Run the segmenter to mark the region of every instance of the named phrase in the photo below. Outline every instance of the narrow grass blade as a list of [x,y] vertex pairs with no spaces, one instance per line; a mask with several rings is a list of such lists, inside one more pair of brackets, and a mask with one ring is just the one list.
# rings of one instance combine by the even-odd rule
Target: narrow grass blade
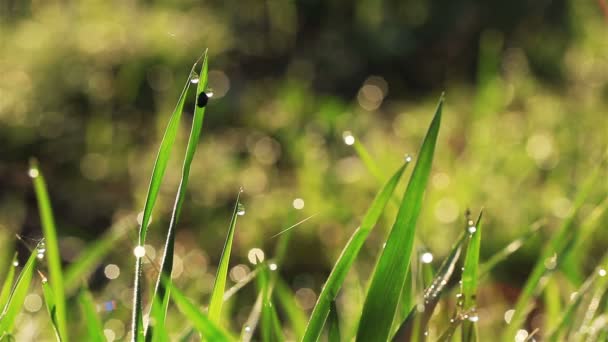
[[309,342],[318,340],[330,310],[330,304],[337,296],[347,274],[369,234],[381,216],[397,185],[407,165],[403,164],[381,189],[374,199],[364,217],[359,228],[357,228],[344,248],[325,284],[320,294],[309,321],[304,336],[303,341]]
[[[430,286],[424,292],[424,309],[418,322],[423,329],[425,329],[443,292],[446,288],[458,262],[465,240],[463,233],[452,248],[448,257],[444,260]],[[394,336],[393,341],[410,341],[416,322],[415,318],[420,315],[417,308],[413,308],[406,319],[401,325]]]
[[285,339],[283,335],[277,313],[272,303],[272,298],[273,286],[267,265],[261,263],[261,262],[258,258],[257,263],[261,265],[260,276],[259,274],[258,281],[259,287],[262,294],[261,329],[262,340],[271,342],[278,341],[284,341]]
[[379,167],[363,144],[362,144],[356,139],[353,145],[357,154],[363,163],[372,175],[377,181],[382,182],[385,178]]
[[[171,153],[179,127],[179,123],[187,95],[195,69],[199,61],[197,61],[193,66],[189,76],[165,131],[154,165],[148,191],[146,198],[141,225],[139,231],[138,246],[144,246],[148,227],[152,211],[155,204]],[[144,337],[142,297],[142,258],[136,258],[133,301],[132,324],[131,328],[133,339],[138,342],[143,341]]]
[[562,311],[562,301],[560,292],[559,281],[557,278],[553,277],[548,279],[543,292],[544,314],[543,312],[544,324],[545,327],[553,327],[557,325]]
[[263,294],[264,293],[260,292],[257,297],[255,302],[241,331],[240,340],[244,342],[247,342],[251,341],[257,327],[262,310]]
[[62,341],[58,326],[56,314],[55,296],[51,287],[48,283],[47,278],[39,270],[38,272],[41,278],[41,282],[45,304],[48,313],[54,330],[57,341]]
[[120,220],[113,225],[100,237],[88,245],[83,249],[74,262],[67,267],[64,273],[65,287],[67,294],[77,289],[85,278],[94,271],[97,265],[101,262],[103,258],[115,248],[117,242],[125,236],[135,225],[135,216],[132,215]]
[[462,287],[463,311],[468,319],[463,322],[462,333],[462,341],[467,342],[471,341],[473,342],[477,341],[477,328],[476,324],[478,317],[476,310],[476,296],[478,280],[479,255],[480,251],[482,225],[481,220],[482,215],[481,212],[475,226],[468,227],[469,238],[462,276]]
[[103,342],[107,340],[104,335],[103,326],[99,316],[97,312],[95,303],[91,294],[86,288],[82,288],[79,293],[78,298],[79,303],[81,308],[82,316],[86,326],[86,330],[87,334],[86,340],[92,342]]
[[532,271],[528,277],[524,286],[516,303],[511,321],[503,335],[503,341],[513,341],[517,331],[521,326],[525,318],[526,310],[531,300],[537,293],[540,280],[548,271],[545,265],[546,261],[552,258],[556,258],[556,267],[559,267],[562,254],[567,246],[574,232],[575,219],[579,211],[595,184],[599,176],[601,167],[597,167],[588,178],[580,191],[575,198],[573,206],[568,215],[559,229],[551,238],[541,253]]
[[18,264],[17,258],[17,254],[16,252],[8,269],[8,272],[4,281],[2,288],[0,292],[0,308],[4,307],[9,298],[13,285],[15,273],[15,269]]
[[[185,197],[191,165],[196,151],[202,129],[205,111],[206,106],[202,106],[195,105],[194,115],[192,125],[191,132],[189,137],[182,169],[182,174],[175,201],[167,235],[163,257],[161,263],[161,270],[158,277],[151,307],[150,314],[154,314],[155,321],[155,326],[164,325],[165,318],[168,305],[170,292],[165,288],[164,283],[160,280],[164,277],[171,278],[173,263],[175,238],[177,225]],[[203,57],[203,62],[196,93],[197,97],[206,90],[208,78],[208,60],[206,52]],[[150,326],[146,335],[146,340],[151,341],[154,334]]]
[[60,335],[64,341],[68,341],[67,328],[66,305],[61,256],[59,250],[56,228],[50,201],[45,180],[38,166],[36,161],[31,161],[29,174],[32,178],[38,204],[38,206],[46,248],[45,255],[49,270],[50,284],[54,294],[55,298],[56,316],[57,324]]
[[286,283],[280,277],[276,277],[275,286],[275,292],[278,302],[288,319],[295,335],[296,340],[301,340],[304,335],[305,329],[306,329],[307,317],[303,311],[297,306],[293,293]]
[[0,315],[0,334],[4,335],[12,333],[14,323],[17,316],[23,307],[25,299],[29,289],[37,260],[37,247],[31,254],[27,262],[21,271],[10,294],[9,298]]
[[222,254],[217,271],[214,286],[211,295],[211,299],[209,307],[209,319],[216,323],[220,321],[221,310],[223,302],[223,299],[228,271],[229,262],[236,225],[237,219],[239,215],[239,208],[241,205],[239,201],[240,196],[240,192],[239,192],[233,212],[227,236]]
[[203,313],[179,290],[175,287],[165,278],[162,279],[171,290],[171,297],[178,309],[201,334],[206,340],[215,342],[234,341],[235,339],[227,332],[217,324],[210,320],[208,316]]
[[337,310],[336,302],[332,301],[330,305],[330,312],[328,318],[328,342],[341,342],[340,325],[339,318]]
[[596,313],[597,313],[603,298],[608,288],[608,277],[606,272],[606,268],[600,268],[596,271],[599,277],[596,282],[594,287],[592,296],[586,309],[584,312],[584,316],[579,329],[575,334],[575,340],[582,340],[582,336],[588,335],[586,340],[593,340],[591,336],[592,332],[596,330],[593,326],[594,320],[602,316],[601,315],[596,318]]
[[389,337],[391,327],[409,266],[416,228],[416,223],[422,204],[424,193],[429,176],[441,119],[443,101],[442,97],[421,148],[418,159],[401,204],[397,217],[375,269],[364,305],[358,329],[357,339],[361,341],[384,341]]

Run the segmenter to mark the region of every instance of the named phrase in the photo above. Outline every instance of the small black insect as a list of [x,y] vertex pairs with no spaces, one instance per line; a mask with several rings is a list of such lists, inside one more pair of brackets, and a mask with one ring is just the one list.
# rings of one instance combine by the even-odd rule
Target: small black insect
[[208,102],[209,98],[209,97],[205,92],[201,92],[198,96],[197,101],[197,106],[200,108],[205,107]]

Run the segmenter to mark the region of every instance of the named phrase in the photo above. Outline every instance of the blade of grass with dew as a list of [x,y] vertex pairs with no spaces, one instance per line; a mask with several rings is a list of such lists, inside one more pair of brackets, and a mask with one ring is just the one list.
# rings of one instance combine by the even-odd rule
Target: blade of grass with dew
[[[170,292],[165,287],[161,279],[164,275],[170,280],[173,266],[175,237],[177,225],[185,197],[192,162],[198,145],[203,124],[206,106],[200,106],[195,103],[195,107],[190,136],[189,136],[182,169],[182,173],[174,204],[166,240],[164,252],[161,264],[161,269],[157,280],[150,313],[155,315],[154,320],[156,326],[164,325],[169,301]],[[206,53],[203,54],[203,60],[196,93],[197,97],[206,90],[208,79],[208,58]],[[146,340],[151,341],[154,335],[153,327],[149,325],[146,335]],[[156,307],[161,304],[161,308]]]
[[78,295],[78,299],[86,326],[87,335],[86,340],[92,342],[102,342],[106,341],[106,340],[102,323],[96,309],[96,306],[92,296],[88,289],[84,288],[81,288]]
[[297,305],[294,294],[282,278],[276,276],[275,287],[275,293],[279,303],[290,323],[296,338],[298,341],[302,339],[306,328],[307,320],[307,316]]
[[[166,169],[173,145],[179,128],[179,124],[187,94],[194,74],[195,69],[200,60],[200,58],[194,64],[181,94],[164,133],[153,168],[152,174],[145,202],[142,219],[139,231],[138,242],[138,247],[144,246],[148,227],[152,211],[154,207]],[[143,341],[144,337],[142,297],[142,279],[143,265],[141,257],[136,257],[133,301],[132,324],[131,330],[133,339],[138,342]]]
[[464,321],[461,329],[463,342],[473,342],[477,341],[477,322],[479,317],[476,311],[476,297],[478,281],[479,256],[480,251],[482,224],[481,223],[482,214],[481,212],[474,226],[468,227],[469,236],[469,240],[465,257],[464,265],[464,269],[461,277],[462,283],[463,311],[468,319]]
[[436,143],[440,125],[443,100],[442,96],[419,153],[419,158],[415,166],[400,207],[396,219],[374,271],[369,289],[364,305],[358,329],[357,337],[358,341],[385,341],[389,336],[391,327],[409,266],[416,229],[416,224],[422,204],[424,192],[429,178]]
[[608,288],[608,279],[605,268],[599,268],[598,273],[599,277],[596,281],[591,299],[585,311],[581,326],[575,334],[574,339],[577,340],[583,340],[585,336],[588,342],[590,340],[594,341],[590,333],[594,331],[593,323],[603,298]]
[[328,316],[328,342],[340,342],[341,340],[340,327],[340,323],[335,300],[330,303],[330,312]]
[[223,302],[223,299],[228,271],[229,262],[236,225],[237,219],[241,205],[239,201],[241,192],[239,192],[234,208],[226,240],[217,271],[210,302],[209,309],[209,319],[217,324],[220,320],[221,310]]
[[308,323],[303,340],[309,342],[316,341],[320,336],[325,322],[329,313],[331,301],[335,300],[349,270],[357,256],[369,234],[374,227],[381,216],[397,185],[405,169],[408,164],[403,164],[387,182],[378,193],[371,204],[364,217],[359,228],[357,228],[344,248],[341,255],[336,262],[319,296]]
[[221,327],[209,319],[209,317],[200,311],[197,306],[188,299],[188,297],[175,287],[167,278],[163,277],[162,280],[171,291],[171,299],[176,305],[178,309],[202,336],[204,338],[209,341],[219,342],[230,341],[235,341],[235,339],[226,331]]
[[78,288],[86,277],[95,270],[96,266],[101,263],[102,259],[115,248],[117,242],[125,236],[135,225],[135,216],[131,215],[120,220],[114,224],[100,237],[96,239],[91,243],[87,245],[77,257],[75,261],[66,268],[64,274],[64,283],[66,292],[70,293]]
[[58,327],[56,313],[55,296],[53,292],[52,287],[49,285],[48,280],[39,270],[38,272],[41,278],[41,283],[45,305],[50,318],[57,341],[62,341],[62,339]]
[[272,303],[272,296],[274,285],[271,281],[268,266],[261,263],[261,260],[257,259],[257,264],[261,264],[260,269],[260,273],[258,279],[259,288],[262,295],[261,322],[261,335],[263,341],[284,341],[285,339],[283,335],[277,313]]
[[543,318],[545,327],[551,327],[556,326],[562,311],[561,297],[560,293],[559,280],[554,277],[548,279],[543,292],[543,301],[544,307]]
[[39,212],[46,249],[45,256],[49,270],[50,285],[53,290],[56,313],[56,321],[60,337],[65,341],[69,340],[67,327],[66,304],[61,255],[60,256],[56,227],[46,183],[36,161],[32,160],[30,163],[30,169],[29,174],[32,178],[38,205]]
[[23,307],[26,295],[27,295],[32,279],[38,255],[37,248],[35,248],[32,252],[23,268],[18,276],[7,302],[3,309],[2,313],[0,315],[0,335],[4,335],[12,333],[14,323],[17,316]]
[[17,253],[15,253],[12,260],[10,265],[0,293],[0,308],[3,308],[9,298],[13,284],[15,274],[15,270],[18,265]]
[[250,342],[254,334],[258,324],[262,309],[263,296],[263,292],[259,292],[255,302],[241,331],[240,340],[244,342]]
[[454,271],[460,256],[466,236],[462,234],[452,248],[448,256],[443,262],[431,284],[424,292],[424,309],[421,313],[414,307],[399,328],[393,338],[393,341],[408,341],[413,340],[411,337],[414,329],[415,317],[422,313],[422,317],[419,321],[420,326],[426,330],[426,327],[444,290],[448,288],[447,285]]
[[[569,213],[558,230],[551,238],[543,249],[524,285],[516,303],[511,321],[504,332],[502,338],[503,341],[508,342],[513,341],[517,332],[525,319],[525,310],[528,306],[532,298],[536,295],[541,278],[547,273],[546,260],[563,253],[574,231],[575,218],[595,184],[600,174],[600,167],[596,167],[594,171],[588,177],[582,188],[576,196],[572,207]],[[557,264],[554,266],[559,267],[560,258],[557,258]]]

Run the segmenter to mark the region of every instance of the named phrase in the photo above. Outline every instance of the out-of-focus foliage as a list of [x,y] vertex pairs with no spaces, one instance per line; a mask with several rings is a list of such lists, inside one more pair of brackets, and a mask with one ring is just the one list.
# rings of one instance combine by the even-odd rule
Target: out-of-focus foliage
[[[303,309],[310,310],[330,269],[381,184],[369,173],[352,148],[343,143],[342,132],[349,131],[369,150],[385,178],[402,163],[403,155],[418,150],[440,91],[447,90],[447,102],[433,168],[418,227],[419,235],[439,263],[457,237],[465,208],[485,208],[480,260],[484,261],[542,217],[549,221],[539,236],[550,236],[564,219],[584,178],[606,155],[608,139],[608,22],[597,1],[370,1],[145,1],[83,1],[77,2],[0,0],[0,275],[4,276],[16,248],[24,265],[28,252],[15,238],[16,232],[32,245],[42,236],[33,189],[27,174],[29,157],[37,157],[46,178],[55,215],[63,263],[73,263],[84,249],[114,223],[142,209],[158,144],[191,64],[205,47],[210,53],[209,85],[213,90],[177,233],[173,280],[195,303],[208,302],[235,195],[241,185],[246,212],[235,235],[229,275],[232,283],[244,278],[261,252],[270,260],[277,240],[271,236],[312,214],[317,215],[293,230],[292,244],[280,269]],[[131,306],[132,251],[138,234],[135,221],[131,232],[119,240],[88,280],[106,329],[117,339],[125,337]],[[541,239],[536,238],[493,271],[479,296],[480,318],[480,340],[492,332],[516,296],[538,253]],[[392,207],[372,233],[344,287],[349,293],[337,300],[341,320],[362,304],[361,293],[397,209]],[[171,158],[149,233],[147,255],[158,264],[180,174],[181,158]],[[24,315],[17,317],[17,335],[26,340],[52,331],[38,291],[26,297]],[[223,305],[237,331],[246,319],[256,295],[246,293]],[[580,268],[591,272],[608,240],[608,234],[600,228],[581,248],[590,251]],[[176,143],[177,156],[183,155],[195,100],[189,98]],[[607,194],[605,179],[590,194],[588,203],[599,203]],[[149,286],[156,277],[155,266],[146,259],[144,268]],[[182,328],[180,315],[168,315],[168,323]],[[580,287],[559,278],[562,291]],[[579,221],[594,210],[591,204],[583,206]],[[606,215],[598,219],[600,227],[606,223]]]

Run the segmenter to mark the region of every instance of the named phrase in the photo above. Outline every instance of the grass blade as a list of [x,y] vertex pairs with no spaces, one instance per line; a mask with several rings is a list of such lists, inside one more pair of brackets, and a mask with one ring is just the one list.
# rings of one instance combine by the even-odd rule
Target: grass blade
[[382,214],[396,187],[407,165],[403,164],[395,173],[382,188],[376,196],[365,215],[359,228],[357,228],[344,248],[325,284],[320,294],[309,321],[304,336],[303,341],[316,341],[320,336],[326,319],[330,310],[330,304],[336,297],[349,270],[357,256],[369,234]]
[[46,248],[45,255],[49,269],[50,285],[53,291],[56,311],[56,321],[60,336],[65,341],[69,340],[67,332],[66,304],[62,266],[55,223],[45,180],[36,162],[31,160],[29,174],[32,178],[38,204],[39,211]]
[[37,259],[38,252],[36,247],[28,259],[28,260],[18,277],[12,290],[8,300],[0,316],[0,336],[12,333],[13,327],[16,317],[22,308],[31,283]]
[[177,306],[179,310],[200,333],[206,340],[217,342],[231,341],[236,340],[228,334],[229,333],[224,330],[218,325],[209,319],[209,317],[201,312],[184,294],[175,287],[165,278],[162,279],[171,290],[171,298]]
[[337,310],[336,302],[332,301],[330,305],[330,312],[328,318],[328,342],[341,342],[340,325],[339,318]]
[[[195,69],[199,61],[197,61],[193,66],[188,78],[167,126],[158,151],[157,157],[154,164],[151,178],[145,202],[142,220],[139,232],[138,242],[138,246],[144,246],[148,227],[152,211],[156,201],[175,139],[179,128],[179,123],[187,95]],[[133,301],[132,324],[132,336],[135,341],[143,341],[144,337],[142,298],[142,258],[136,258]]]
[[476,296],[478,280],[479,257],[481,240],[481,232],[482,228],[481,221],[482,214],[480,214],[475,225],[468,227],[469,239],[464,265],[464,270],[462,276],[462,283],[463,311],[468,319],[463,323],[462,330],[462,342],[473,341],[477,341],[476,323],[478,319],[476,311]]
[[272,294],[274,286],[271,281],[269,271],[266,264],[262,264],[258,258],[257,264],[261,264],[261,269],[258,279],[259,288],[262,295],[261,322],[261,333],[263,341],[284,341],[285,339],[283,335],[277,313],[272,303]]
[[[182,169],[182,174],[175,201],[167,235],[163,257],[161,263],[161,270],[158,277],[150,311],[154,316],[155,326],[164,325],[169,300],[170,292],[165,287],[161,279],[166,276],[170,282],[173,265],[174,248],[176,229],[181,210],[185,197],[191,165],[194,158],[202,129],[205,111],[206,106],[195,106],[191,132],[189,137]],[[208,70],[208,60],[206,52],[203,57],[203,62],[196,93],[197,97],[206,90],[208,78],[207,74]],[[153,327],[149,327],[146,338],[147,341],[151,341],[154,334]]]
[[106,341],[103,330],[103,326],[97,312],[95,303],[91,294],[86,288],[82,288],[78,296],[78,300],[80,304],[83,317],[86,324],[87,337],[86,340],[93,342],[102,342]]
[[[601,165],[595,169],[589,177],[578,194],[574,202],[572,209],[557,232],[552,237],[541,253],[532,271],[528,277],[515,306],[513,315],[511,321],[503,335],[503,341],[513,341],[518,330],[525,319],[526,311],[532,297],[536,295],[541,278],[547,273],[547,268],[544,263],[550,258],[561,255],[571,239],[576,216],[594,185],[600,174]],[[557,258],[557,268],[562,258]]]
[[209,307],[209,319],[214,322],[219,323],[223,301],[223,299],[228,272],[229,262],[236,225],[237,219],[239,215],[239,208],[240,204],[239,200],[241,191],[239,192],[233,212],[228,233],[220,260],[213,289],[211,295],[211,299]]
[[41,278],[41,282],[45,304],[48,313],[54,330],[57,341],[62,341],[58,326],[56,312],[55,296],[51,287],[48,283],[47,278],[39,270],[38,272]]
[[15,269],[18,264],[17,257],[17,253],[15,253],[13,257],[12,261],[8,269],[8,272],[4,281],[0,295],[0,308],[3,308],[9,298],[13,284],[15,273]]
[[252,339],[260,317],[262,309],[263,294],[264,293],[260,292],[257,297],[256,301],[253,306],[251,311],[241,331],[240,340],[244,342],[248,342]]
[[420,150],[419,157],[404,196],[395,222],[376,266],[368,293],[365,301],[356,339],[362,341],[382,341],[388,338],[408,269],[415,235],[416,222],[420,212],[424,193],[429,176],[440,124],[443,101],[443,95]]
[[79,287],[83,280],[92,272],[105,256],[115,248],[117,242],[127,234],[135,224],[135,216],[128,216],[112,225],[107,232],[83,249],[75,261],[67,267],[64,273],[64,280],[65,290],[69,293]]
[[275,286],[275,292],[279,303],[291,325],[296,338],[296,340],[301,340],[305,332],[307,321],[307,317],[303,311],[298,306],[294,298],[294,294],[285,282],[280,277],[276,277]]

